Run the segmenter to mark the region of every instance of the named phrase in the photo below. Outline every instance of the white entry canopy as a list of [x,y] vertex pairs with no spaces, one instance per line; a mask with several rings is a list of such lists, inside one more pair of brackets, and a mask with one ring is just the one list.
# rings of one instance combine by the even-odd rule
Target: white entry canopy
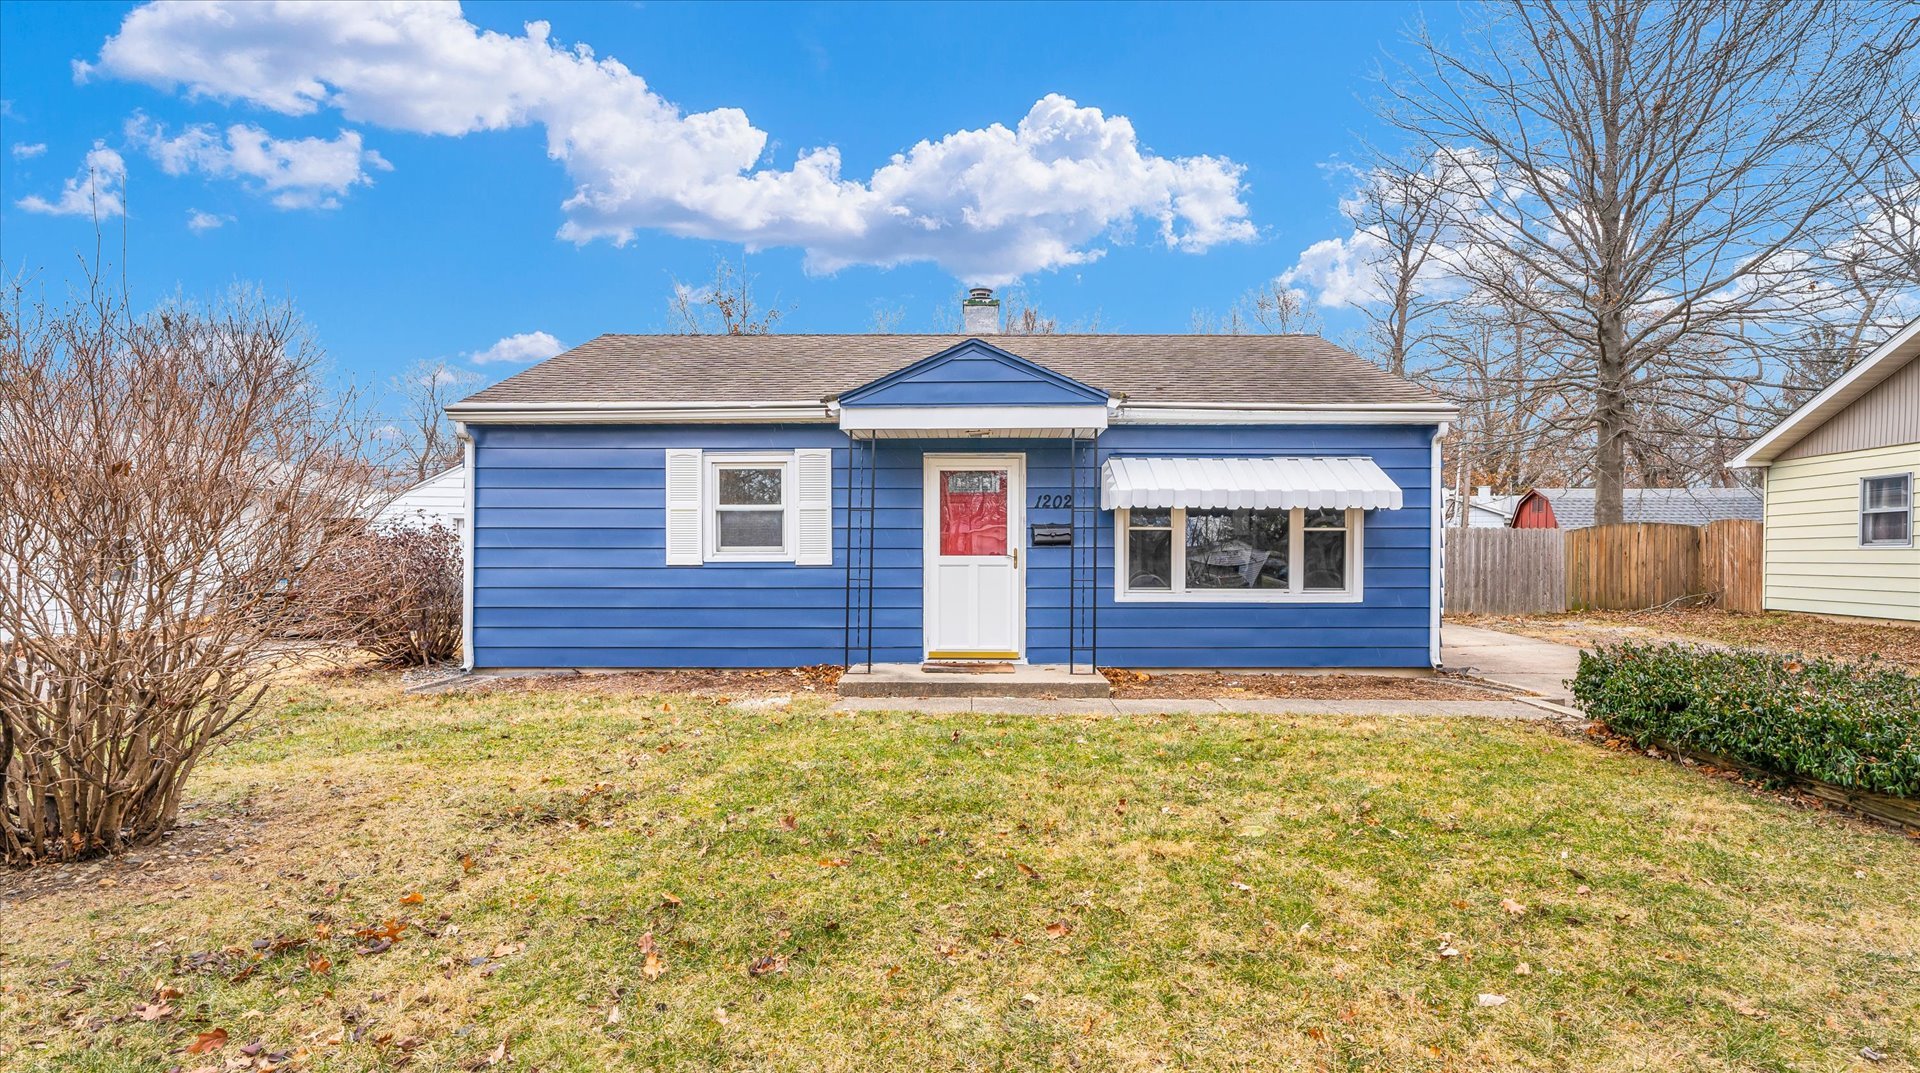
[[1113,457],[1103,467],[1102,510],[1149,508],[1281,509],[1400,509],[1403,492],[1370,457],[1168,458]]

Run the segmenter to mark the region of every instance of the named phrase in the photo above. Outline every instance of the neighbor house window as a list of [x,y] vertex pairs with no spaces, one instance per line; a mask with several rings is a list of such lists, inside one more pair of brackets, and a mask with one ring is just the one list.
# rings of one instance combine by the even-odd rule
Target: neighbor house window
[[1349,600],[1360,597],[1358,538],[1362,512],[1342,510],[1172,508],[1117,511],[1118,559],[1124,566],[1117,589],[1119,599],[1216,601]]
[[759,457],[709,457],[706,500],[710,509],[708,558],[716,559],[775,560],[791,558],[789,518],[791,471],[790,455]]
[[1863,478],[1861,482],[1860,543],[1864,546],[1911,546],[1913,542],[1913,478],[1911,473]]

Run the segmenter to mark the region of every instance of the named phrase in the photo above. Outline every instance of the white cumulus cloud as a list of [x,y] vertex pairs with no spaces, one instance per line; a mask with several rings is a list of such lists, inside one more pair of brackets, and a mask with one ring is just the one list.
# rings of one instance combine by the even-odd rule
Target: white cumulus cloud
[[149,153],[170,176],[197,171],[210,176],[247,180],[269,194],[274,205],[289,209],[338,207],[339,199],[353,186],[372,182],[367,169],[388,170],[392,168],[377,152],[364,148],[360,133],[343,129],[336,138],[276,139],[254,124],[234,124],[223,133],[201,123],[174,134],[140,114],[126,123],[128,141]]
[[418,134],[448,136],[536,125],[545,129],[549,156],[564,165],[575,184],[559,234],[575,242],[626,241],[643,228],[761,248],[789,245],[805,249],[811,270],[932,261],[972,283],[1002,283],[1032,271],[1084,263],[1101,256],[1103,242],[1126,241],[1144,219],[1167,248],[1192,252],[1256,236],[1243,201],[1242,167],[1219,156],[1162,157],[1143,147],[1130,121],[1052,94],[1041,99],[1010,128],[999,123],[919,141],[865,178],[843,176],[841,154],[833,146],[804,149],[790,168],[760,166],[770,138],[735,107],[686,114],[618,60],[550,41],[547,23],[530,22],[520,36],[480,30],[452,3],[191,3],[160,0],[132,11],[92,64],[75,65],[80,78],[109,75],[300,116],[332,108],[350,121]]
[[[1353,186],[1340,200],[1341,213],[1353,226],[1350,233],[1311,243],[1275,282],[1313,295],[1321,307],[1360,307],[1388,301],[1392,247],[1380,213],[1405,221],[1416,208],[1405,177],[1397,180],[1384,170],[1335,167],[1334,172],[1350,180]],[[1452,221],[1483,214],[1489,199],[1521,195],[1502,186],[1492,164],[1470,149],[1438,151],[1413,175],[1414,188],[1435,199],[1431,251],[1418,276],[1423,286],[1432,292],[1457,293],[1464,289],[1460,269],[1473,252]]]
[[11,153],[17,159],[29,159],[43,155],[47,150],[46,143],[31,143],[15,142],[11,148]]
[[200,233],[219,228],[232,220],[231,216],[220,215],[190,208],[188,213],[187,226],[196,233]]
[[534,331],[506,336],[483,350],[468,354],[467,359],[476,364],[501,363],[525,363],[544,360],[560,353],[567,348],[555,336],[543,331]]
[[53,215],[98,215],[102,217],[123,215],[126,168],[123,156],[99,140],[86,155],[76,176],[65,181],[59,195],[51,200],[35,195],[20,199],[17,204],[28,211]]

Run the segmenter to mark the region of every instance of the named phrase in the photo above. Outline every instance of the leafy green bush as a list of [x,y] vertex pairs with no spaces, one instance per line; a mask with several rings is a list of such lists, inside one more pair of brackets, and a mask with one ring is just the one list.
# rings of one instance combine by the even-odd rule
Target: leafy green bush
[[1920,799],[1920,677],[1894,670],[1815,659],[1802,660],[1756,651],[1715,651],[1674,644],[1622,644],[1583,654],[1572,690],[1589,715],[1641,745],[1664,744],[1733,759],[1777,773],[1804,777],[1847,788]]

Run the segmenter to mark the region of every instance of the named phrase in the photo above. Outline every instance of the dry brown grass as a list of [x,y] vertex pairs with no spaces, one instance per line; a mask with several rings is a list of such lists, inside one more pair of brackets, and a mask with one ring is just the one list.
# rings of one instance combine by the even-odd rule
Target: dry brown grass
[[[223,1062],[249,1043],[309,1070],[502,1068],[554,1070],[655,1069],[1846,1069],[1864,1046],[1889,1055],[1876,1069],[1910,1068],[1920,1027],[1920,851],[1896,834],[1667,765],[1499,721],[1191,716],[1130,718],[837,714],[815,699],[751,712],[699,698],[536,688],[417,698],[376,676],[303,683],[244,740],[218,752],[195,784],[194,826],[142,856],[0,877],[0,1067],[17,1070],[145,1070]],[[406,926],[389,950],[353,934],[391,920]],[[182,1051],[213,1028],[232,1041],[208,1057]],[[167,1012],[148,1022],[134,1012],[161,997]]]
[[1477,687],[1457,678],[1351,674],[1290,674],[1255,672],[1143,672],[1109,668],[1103,672],[1112,685],[1114,697],[1130,699],[1187,699],[1278,698],[1360,700],[1426,700],[1459,701],[1505,699],[1510,695]]
[[1920,626],[1833,619],[1786,612],[1745,614],[1705,608],[1646,611],[1584,611],[1553,615],[1507,616],[1449,616],[1449,620],[1589,647],[1610,642],[1672,639],[1858,661],[1876,659],[1920,672]]

